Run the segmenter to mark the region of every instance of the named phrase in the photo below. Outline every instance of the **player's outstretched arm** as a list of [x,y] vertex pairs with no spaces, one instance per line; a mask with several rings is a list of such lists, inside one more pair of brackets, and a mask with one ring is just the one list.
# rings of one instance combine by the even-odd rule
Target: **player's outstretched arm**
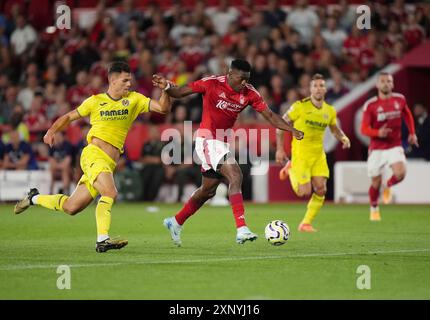
[[296,139],[300,140],[303,139],[304,133],[294,128],[292,124],[288,123],[282,118],[277,114],[273,113],[269,108],[264,109],[261,113],[267,121],[277,128],[284,131],[290,131]]
[[150,111],[156,112],[162,114],[166,114],[170,112],[171,110],[171,99],[169,95],[163,90],[159,100],[155,100],[151,99],[150,106]]
[[48,130],[43,139],[44,143],[48,144],[51,148],[53,146],[55,133],[61,131],[67,127],[71,122],[80,118],[81,118],[80,114],[75,110],[73,110],[57,119],[54,123]]
[[[289,159],[288,158],[284,148],[285,142],[285,131],[277,128],[276,131],[276,157],[275,155],[276,162],[282,164]],[[292,126],[293,126],[293,123],[289,118],[287,113],[286,112],[282,118],[285,122]]]
[[189,95],[194,93],[191,88],[187,86],[179,87],[173,85],[173,83],[167,80],[163,77],[159,75],[153,75],[153,77],[152,81],[154,86],[158,87],[167,93],[170,97],[177,98],[181,98]]
[[345,149],[350,148],[351,145],[350,140],[346,135],[338,126],[339,125],[333,124],[335,125],[330,125],[329,127],[332,133],[336,138],[338,140],[342,143],[342,148]]

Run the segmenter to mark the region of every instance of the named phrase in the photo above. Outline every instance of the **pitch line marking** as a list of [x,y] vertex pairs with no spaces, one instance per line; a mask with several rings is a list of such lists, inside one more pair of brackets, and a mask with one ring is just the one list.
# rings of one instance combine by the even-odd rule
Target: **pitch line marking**
[[[134,265],[170,264],[182,264],[205,263],[228,262],[241,261],[264,260],[268,259],[271,260],[283,259],[300,258],[327,257],[358,255],[392,254],[395,253],[407,253],[430,252],[430,248],[425,248],[421,249],[410,249],[396,250],[380,251],[358,252],[319,253],[301,254],[296,254],[281,256],[257,256],[229,258],[198,259],[180,260],[156,260],[123,262],[101,263],[68,264],[72,268],[102,267],[109,266]],[[57,268],[59,264],[34,264],[32,265],[8,265],[0,266],[0,271],[10,271],[32,269],[46,269]]]

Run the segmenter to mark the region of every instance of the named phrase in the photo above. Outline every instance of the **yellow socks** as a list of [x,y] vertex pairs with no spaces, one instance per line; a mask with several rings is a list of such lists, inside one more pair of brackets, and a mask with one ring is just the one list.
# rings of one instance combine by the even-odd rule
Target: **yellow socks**
[[106,196],[102,196],[99,200],[96,209],[96,221],[97,227],[98,243],[108,238],[109,231],[111,222],[111,210],[114,200],[114,199]]
[[38,195],[32,198],[38,197],[37,198],[37,200],[33,203],[52,210],[60,211],[64,212],[63,207],[64,202],[69,198],[68,196],[61,194],[57,194],[55,195]]
[[308,203],[307,207],[307,211],[303,220],[302,223],[307,224],[311,224],[313,220],[316,216],[320,210],[323,205],[325,197],[324,196],[320,196],[314,193],[313,193],[311,198]]

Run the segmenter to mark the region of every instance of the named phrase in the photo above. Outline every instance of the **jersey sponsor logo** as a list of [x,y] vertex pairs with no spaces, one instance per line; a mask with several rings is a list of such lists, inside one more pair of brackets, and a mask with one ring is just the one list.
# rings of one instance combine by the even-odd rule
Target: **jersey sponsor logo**
[[129,106],[129,100],[125,99],[123,100],[122,101],[122,105],[126,107]]
[[222,100],[218,100],[217,105],[216,103],[216,108],[223,110],[226,110],[236,112],[241,112],[243,108],[243,106],[238,104],[233,103]]
[[110,120],[123,120],[127,118],[129,111],[128,113],[128,109],[122,109],[120,110],[101,111],[100,112],[100,117],[101,117],[103,121]]
[[395,119],[401,117],[401,111],[399,110],[395,110],[397,111],[391,111],[378,113],[377,116],[377,121],[381,122],[384,121],[392,119]]
[[323,130],[327,127],[327,123],[320,122],[311,120],[305,120],[305,124],[306,124],[316,129]]

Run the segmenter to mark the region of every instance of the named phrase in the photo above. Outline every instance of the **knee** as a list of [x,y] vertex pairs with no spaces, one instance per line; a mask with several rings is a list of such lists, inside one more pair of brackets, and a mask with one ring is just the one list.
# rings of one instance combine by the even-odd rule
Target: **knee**
[[401,172],[397,172],[394,174],[398,181],[402,181],[405,177],[406,176],[406,172],[404,171],[399,171]]
[[317,186],[314,190],[314,191],[317,195],[322,197],[326,195],[327,190],[326,186]]
[[212,189],[203,189],[202,192],[203,198],[207,200],[212,198],[214,197],[216,193],[216,189],[214,188],[210,188]]
[[107,197],[112,198],[115,202],[118,196],[118,194],[117,190],[113,189],[115,190],[111,190],[101,193],[101,195]]
[[78,205],[71,203],[70,204],[67,200],[63,205],[63,207],[62,207],[64,212],[72,216],[73,216],[82,211],[82,208]]

